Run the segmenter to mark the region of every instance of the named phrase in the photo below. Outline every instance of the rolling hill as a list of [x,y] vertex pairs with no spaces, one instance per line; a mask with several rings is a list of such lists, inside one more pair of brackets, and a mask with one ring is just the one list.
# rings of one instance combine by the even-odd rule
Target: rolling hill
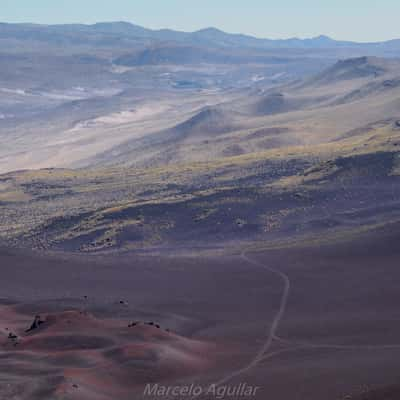
[[[166,129],[154,130],[141,137],[129,139],[114,147],[80,162],[80,166],[100,165],[149,166],[159,166],[179,163],[213,161],[225,156],[247,154],[263,150],[284,148],[291,146],[318,145],[333,141],[337,141],[354,131],[368,131],[370,125],[378,124],[384,121],[391,123],[399,119],[398,108],[400,91],[397,72],[400,64],[396,61],[389,61],[376,58],[356,58],[337,62],[312,78],[306,78],[303,82],[286,85],[261,92],[249,91],[236,93],[227,100],[211,106],[197,108],[189,113],[186,118]],[[269,132],[268,137],[259,134],[255,132]]]

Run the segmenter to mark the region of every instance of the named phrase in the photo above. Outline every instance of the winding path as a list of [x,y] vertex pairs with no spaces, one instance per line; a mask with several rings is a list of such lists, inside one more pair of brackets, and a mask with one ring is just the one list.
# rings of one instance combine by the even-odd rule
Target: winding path
[[269,271],[280,278],[283,284],[283,289],[279,308],[268,331],[263,345],[253,359],[246,365],[238,370],[236,370],[214,384],[216,386],[222,385],[228,382],[235,377],[249,371],[256,366],[268,356],[266,354],[272,346],[280,323],[285,313],[290,292],[290,280],[288,276],[282,272],[274,268],[268,266],[258,261],[252,259],[247,256],[245,251],[241,253],[241,258],[253,265],[260,267]]
[[[262,362],[270,359],[283,353],[299,350],[320,348],[338,350],[365,350],[363,351],[373,350],[400,349],[400,344],[382,345],[343,345],[312,343],[287,340],[279,337],[277,333],[278,328],[285,313],[290,293],[291,285],[289,277],[284,273],[263,263],[248,257],[245,250],[240,256],[245,261],[253,265],[260,267],[269,271],[281,279],[283,286],[279,309],[277,311],[270,327],[267,332],[267,335],[262,346],[255,356],[251,359],[249,363],[237,370],[232,372],[220,380],[214,383],[215,387],[225,384],[234,378],[252,369]],[[275,340],[276,341],[292,346],[288,348],[269,352]]]
[[[261,348],[249,362],[241,368],[232,372],[218,381],[211,384],[217,387],[226,384],[234,378],[249,371],[261,363],[265,362],[282,354],[300,350],[320,348],[338,350],[361,350],[366,351],[371,350],[400,349],[400,344],[384,345],[341,345],[314,343],[288,340],[282,338],[277,335],[278,328],[284,316],[287,306],[291,288],[291,283],[289,277],[283,272],[251,258],[246,255],[247,251],[243,251],[240,256],[246,262],[264,269],[279,277],[282,283],[282,292],[279,307],[268,330],[267,330],[265,339]],[[270,351],[274,342],[279,342],[288,346],[288,347],[274,351]]]

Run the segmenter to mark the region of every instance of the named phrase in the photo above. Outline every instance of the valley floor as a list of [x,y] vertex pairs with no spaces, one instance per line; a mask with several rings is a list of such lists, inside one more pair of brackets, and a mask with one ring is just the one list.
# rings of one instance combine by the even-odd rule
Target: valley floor
[[[400,225],[393,224],[353,239],[330,244],[252,252],[239,248],[235,254],[170,256],[166,254],[150,255],[89,257],[65,255],[42,255],[3,249],[0,253],[2,276],[0,375],[1,385],[0,398],[45,399],[88,399],[141,398],[145,384],[158,382],[163,385],[210,384],[216,382],[235,385],[242,383],[261,387],[255,398],[281,400],[395,399],[400,366],[399,269],[400,250],[397,244]],[[45,321],[36,331],[24,332],[38,313]],[[77,337],[74,346],[63,341],[68,334]],[[11,331],[16,333],[16,340],[7,337]],[[139,325],[128,328],[134,320]]]

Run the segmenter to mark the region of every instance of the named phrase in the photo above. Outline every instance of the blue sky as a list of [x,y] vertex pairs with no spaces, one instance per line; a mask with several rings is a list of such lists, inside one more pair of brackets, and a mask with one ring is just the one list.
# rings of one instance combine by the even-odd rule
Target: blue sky
[[299,37],[311,37],[323,34],[338,39],[345,39],[361,41],[376,41],[396,38],[400,38],[400,0],[394,0],[223,0],[15,0],[1,0],[0,20],[4,22],[71,23],[71,22],[92,23],[100,21],[124,20],[148,27],[155,28],[167,27],[180,30],[191,31],[210,26],[214,26],[229,32],[246,33],[261,37],[276,38]]

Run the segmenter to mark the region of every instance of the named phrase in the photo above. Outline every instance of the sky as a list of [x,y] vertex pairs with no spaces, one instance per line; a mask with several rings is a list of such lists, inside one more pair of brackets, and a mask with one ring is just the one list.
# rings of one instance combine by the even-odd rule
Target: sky
[[127,21],[150,28],[168,28],[186,31],[192,31],[211,26],[233,33],[243,33],[265,38],[315,37],[323,34],[339,40],[351,40],[363,42],[372,41],[381,41],[400,37],[400,0],[237,0],[1,0],[0,22],[29,22],[50,24],[69,23],[93,23],[101,21]]

